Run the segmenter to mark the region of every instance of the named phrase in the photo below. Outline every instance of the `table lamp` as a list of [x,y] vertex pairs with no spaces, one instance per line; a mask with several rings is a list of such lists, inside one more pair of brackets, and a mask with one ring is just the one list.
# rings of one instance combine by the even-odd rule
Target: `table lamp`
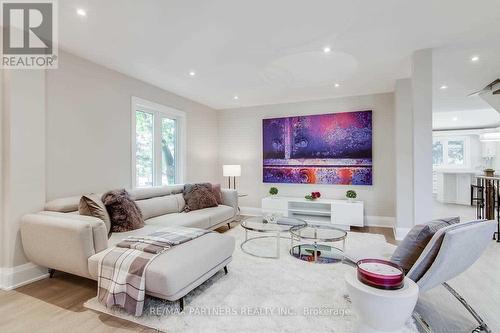
[[233,188],[236,189],[236,183],[235,178],[241,176],[241,165],[223,165],[223,175],[224,177],[228,177],[229,184],[229,188],[231,188],[231,177],[233,177]]

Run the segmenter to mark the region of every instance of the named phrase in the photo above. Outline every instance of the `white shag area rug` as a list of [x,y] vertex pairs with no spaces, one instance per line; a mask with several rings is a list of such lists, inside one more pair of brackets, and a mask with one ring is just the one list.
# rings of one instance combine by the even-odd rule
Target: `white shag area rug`
[[[279,259],[261,259],[243,253],[239,246],[244,237],[244,229],[239,225],[225,234],[236,237],[236,244],[233,260],[228,266],[229,272],[228,276],[221,271],[185,297],[185,307],[182,313],[178,313],[178,303],[148,297],[142,317],[131,316],[119,310],[108,309],[93,298],[87,301],[84,306],[93,310],[114,316],[165,332],[330,332],[345,333],[354,332],[357,320],[356,314],[352,311],[344,280],[344,273],[355,268],[339,263],[331,264],[317,264],[305,262],[291,257],[288,253],[290,245],[289,240],[281,239],[281,253]],[[346,244],[346,253],[352,255],[364,253],[369,257],[383,257],[392,254],[393,246],[386,243],[382,235],[349,232]],[[275,239],[261,239],[247,244],[246,248],[269,255],[275,252]],[[404,329],[403,333],[418,332],[411,318]]]

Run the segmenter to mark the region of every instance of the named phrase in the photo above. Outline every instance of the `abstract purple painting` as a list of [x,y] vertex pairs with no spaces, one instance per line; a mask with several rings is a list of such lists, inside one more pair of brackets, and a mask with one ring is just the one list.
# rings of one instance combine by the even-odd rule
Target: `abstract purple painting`
[[263,119],[263,182],[268,183],[334,184],[345,185],[372,185],[372,111],[357,111],[340,113],[268,119]]

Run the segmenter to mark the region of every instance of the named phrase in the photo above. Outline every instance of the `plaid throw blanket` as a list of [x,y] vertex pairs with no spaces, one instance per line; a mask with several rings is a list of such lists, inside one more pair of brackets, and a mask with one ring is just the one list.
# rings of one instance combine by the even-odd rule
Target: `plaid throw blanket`
[[168,227],[159,230],[149,235],[140,237],[136,236],[131,236],[118,243],[114,248],[101,258],[98,264],[98,292],[97,297],[99,301],[107,307],[117,306],[123,308],[127,313],[137,316],[142,315],[145,296],[145,273],[148,266],[156,257],[173,246],[181,244],[204,235],[210,231],[201,229],[180,227]]

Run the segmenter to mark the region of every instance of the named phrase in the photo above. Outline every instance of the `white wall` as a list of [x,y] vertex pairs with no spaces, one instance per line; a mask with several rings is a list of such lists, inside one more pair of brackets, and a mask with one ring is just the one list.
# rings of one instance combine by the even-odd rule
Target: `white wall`
[[19,226],[21,215],[42,210],[46,201],[58,197],[131,186],[131,97],[135,96],[178,109],[186,112],[187,132],[187,181],[213,181],[218,179],[217,144],[217,114],[215,110],[64,52],[59,52],[59,69],[49,70],[4,70],[0,81],[2,101],[1,138],[0,244],[1,257],[0,268],[0,287],[8,289],[46,276],[46,270],[27,262],[20,237]]
[[[3,196],[4,188],[4,174],[3,172],[4,168],[3,164],[5,159],[4,156],[4,147],[3,145],[4,141],[3,137],[5,132],[3,119],[4,117],[5,102],[4,85],[4,70],[0,67],[0,244],[0,271],[5,265],[6,261],[6,257],[5,248],[1,244],[5,243],[4,218],[4,194]],[[0,36],[0,42],[2,41]],[[3,283],[0,281],[0,285]]]
[[414,212],[413,211],[414,198],[413,193],[413,115],[412,110],[413,106],[412,95],[412,84],[411,79],[402,79],[396,81],[395,94],[395,134],[396,156],[396,215],[395,232],[397,238],[401,238],[405,234],[413,227]]
[[218,179],[219,171],[217,167],[217,112],[207,107],[119,73],[65,52],[59,52],[59,69],[47,71],[47,200],[62,196],[77,195],[86,192],[98,192],[121,187],[131,187],[131,97],[135,96],[187,112],[187,160],[186,181],[213,181]]
[[413,177],[414,199],[414,224],[422,224],[432,219],[432,209],[429,209],[433,206],[432,193],[432,98],[433,87],[432,70],[432,49],[416,51],[412,57],[412,85],[413,115]]
[[4,254],[3,267],[13,267],[26,263],[26,259],[23,253],[19,230],[19,220],[22,215],[42,209],[45,201],[45,70],[4,70],[3,117],[2,140],[3,145],[2,154],[3,158],[2,177],[3,189],[2,193],[3,237],[2,243]]
[[[262,119],[286,116],[330,113],[365,110],[373,110],[373,186],[300,185],[294,184],[277,184],[281,195],[302,196],[313,190],[319,191],[327,198],[344,198],[346,189],[354,188],[358,193],[359,199],[365,201],[365,215],[371,216],[386,217],[378,220],[378,224],[392,224],[395,213],[395,155],[394,132],[394,97],[392,93],[350,97],[307,102],[272,105],[224,110],[219,111],[219,175],[221,175],[222,164],[242,164],[242,177],[237,178],[237,189],[242,192],[250,194],[240,199],[240,206],[257,208],[261,206],[261,198],[267,195],[269,189],[273,184],[262,184]],[[227,184],[227,180],[220,176],[221,184]]]

